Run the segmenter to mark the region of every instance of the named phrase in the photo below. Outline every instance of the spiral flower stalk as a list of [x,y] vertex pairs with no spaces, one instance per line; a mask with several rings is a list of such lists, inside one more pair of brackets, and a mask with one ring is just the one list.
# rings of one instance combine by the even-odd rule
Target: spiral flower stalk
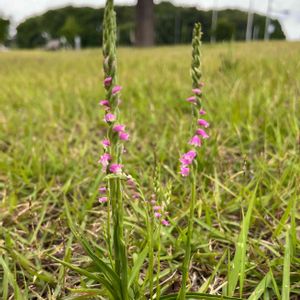
[[191,177],[191,198],[187,233],[186,237],[185,254],[182,269],[182,279],[181,288],[179,293],[177,299],[184,300],[186,296],[186,288],[188,276],[188,272],[191,259],[191,243],[193,231],[194,219],[194,214],[196,198],[196,164],[197,150],[202,147],[203,143],[209,136],[204,128],[209,128],[209,123],[201,117],[206,114],[202,107],[202,88],[204,85],[201,81],[202,74],[201,57],[201,37],[202,35],[200,23],[196,23],[193,31],[192,52],[191,77],[192,79],[192,91],[193,95],[187,98],[186,101],[192,104],[192,119],[199,119],[192,123],[191,126],[193,134],[188,143],[191,148],[190,150],[182,155],[179,160],[181,164],[180,169],[180,174],[184,177]]

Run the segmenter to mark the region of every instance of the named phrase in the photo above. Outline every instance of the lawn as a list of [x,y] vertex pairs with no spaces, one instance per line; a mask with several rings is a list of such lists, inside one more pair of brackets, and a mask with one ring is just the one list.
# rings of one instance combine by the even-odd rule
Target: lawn
[[[203,57],[204,105],[210,125],[210,138],[198,157],[197,196],[195,222],[192,244],[193,262],[190,269],[189,287],[193,290],[218,295],[226,295],[252,299],[300,299],[300,293],[300,43],[282,42],[203,45]],[[70,231],[66,217],[65,203],[69,204],[73,220],[90,240],[99,246],[100,253],[104,248],[107,207],[98,203],[98,187],[103,178],[97,163],[101,150],[100,142],[106,129],[98,103],[104,96],[101,49],[74,52],[12,51],[0,54],[0,299],[71,299],[71,289],[90,286],[91,282],[53,260],[52,256],[88,269],[89,259]],[[122,121],[126,123],[131,137],[123,157],[124,168],[138,180],[148,200],[158,188],[169,213],[170,226],[162,228],[160,239],[161,288],[164,295],[177,290],[180,285],[180,267],[183,260],[184,230],[186,226],[189,207],[190,190],[186,180],[179,175],[179,158],[189,138],[191,121],[190,106],[185,100],[191,89],[190,71],[191,49],[188,45],[147,49],[122,48],[118,50],[118,81],[123,87],[121,109]],[[125,228],[129,265],[134,262],[144,244],[146,228],[140,217],[143,202],[128,191],[125,198]],[[146,258],[140,273],[140,279],[144,278],[148,263]],[[89,299],[106,299],[98,296]]]

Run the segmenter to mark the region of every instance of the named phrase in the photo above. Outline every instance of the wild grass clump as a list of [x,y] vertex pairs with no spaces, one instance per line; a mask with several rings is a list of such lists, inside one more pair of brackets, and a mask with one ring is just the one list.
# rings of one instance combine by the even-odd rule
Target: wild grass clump
[[[299,149],[299,43],[276,43],[231,44],[231,54],[239,66],[223,68],[220,54],[226,52],[227,45],[200,46],[200,26],[196,25],[193,41],[192,64],[192,93],[189,79],[190,47],[156,48],[150,50],[120,49],[116,57],[116,27],[112,1],[107,1],[105,19],[103,84],[99,84],[99,50],[53,53],[19,51],[0,54],[0,105],[0,196],[0,299],[280,299],[299,299],[299,174],[300,170]],[[98,105],[94,102],[104,90],[105,95]],[[202,83],[202,69],[206,85]]]

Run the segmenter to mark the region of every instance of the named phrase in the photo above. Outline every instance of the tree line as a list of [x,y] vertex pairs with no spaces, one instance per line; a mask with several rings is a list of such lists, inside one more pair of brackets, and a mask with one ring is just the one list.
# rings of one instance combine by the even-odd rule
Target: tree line
[[[197,22],[202,22],[204,35],[202,40],[210,42],[211,34],[215,36],[217,41],[232,40],[245,40],[247,21],[247,13],[239,10],[229,9],[218,11],[218,21],[214,33],[211,29],[212,11],[202,11],[192,7],[177,7],[168,2],[163,2],[154,6],[154,24],[155,44],[159,45],[180,44],[184,44],[190,41],[192,34],[193,24]],[[72,45],[76,36],[81,36],[82,47],[94,47],[101,46],[102,38],[101,40],[102,27],[101,22],[105,10],[101,8],[79,7],[68,6],[63,8],[48,11],[41,15],[29,18],[18,25],[16,37],[15,41],[17,46],[21,48],[32,48],[44,46],[47,40],[63,37]],[[118,27],[118,43],[121,45],[132,45],[137,44],[135,32],[136,16],[136,10],[134,6],[117,6],[116,8]],[[255,14],[253,24],[253,37],[258,40],[264,38],[265,18],[263,15]],[[272,19],[272,28],[271,39],[284,39],[285,37],[281,25],[278,20]]]

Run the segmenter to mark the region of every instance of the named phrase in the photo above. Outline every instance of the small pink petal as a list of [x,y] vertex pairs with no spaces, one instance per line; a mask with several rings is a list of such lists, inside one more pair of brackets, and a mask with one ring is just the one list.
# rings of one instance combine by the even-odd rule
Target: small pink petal
[[162,225],[167,226],[171,225],[170,224],[170,222],[164,219],[161,221]]
[[154,215],[156,218],[160,218],[162,216],[161,213],[157,212],[155,212]]
[[111,144],[109,140],[107,139],[105,139],[101,141],[102,144],[104,148],[109,147]]
[[107,192],[107,188],[103,186],[104,187],[99,187],[98,191],[100,192],[98,193],[105,194]]
[[201,140],[198,135],[194,135],[196,136],[193,136],[189,142],[189,144],[194,146],[197,147],[201,147]]
[[108,85],[109,87],[112,82],[112,77],[108,77],[106,78],[105,78],[103,82],[105,84],[103,85],[107,87]]
[[161,206],[155,205],[154,207],[153,205],[153,210],[156,211],[157,211],[161,210]]
[[119,164],[111,164],[109,168],[110,172],[111,172],[115,174],[119,174],[123,171],[122,170],[123,165]]
[[127,141],[129,138],[129,134],[125,132],[120,132],[119,135],[120,140]]
[[202,119],[198,119],[198,125],[202,126],[206,128],[210,127],[209,126],[209,124],[206,120]]
[[98,103],[102,106],[109,107],[110,105],[109,106],[109,101],[107,100],[102,100]]
[[199,111],[200,116],[201,115],[205,115],[206,113],[206,111],[202,109]]
[[192,96],[188,98],[187,97],[186,101],[191,103],[196,104],[197,102],[197,100],[195,96]]
[[106,203],[108,200],[108,198],[106,197],[101,197],[97,200],[101,203]]
[[201,129],[197,129],[196,134],[201,136],[205,139],[209,138],[209,136],[206,132],[205,130]]
[[196,88],[192,90],[193,93],[197,95],[200,95],[202,93],[201,89],[197,88]]
[[184,177],[187,177],[189,175],[190,169],[189,168],[185,166],[181,166],[180,170],[180,174]]
[[114,86],[112,89],[112,94],[114,95],[118,93],[122,90],[122,87],[120,86]]
[[104,120],[104,121],[109,122],[114,122],[116,120],[116,116],[113,114],[109,113],[105,115]]
[[125,125],[120,124],[116,124],[113,128],[114,131],[117,132],[121,132],[125,130]]

